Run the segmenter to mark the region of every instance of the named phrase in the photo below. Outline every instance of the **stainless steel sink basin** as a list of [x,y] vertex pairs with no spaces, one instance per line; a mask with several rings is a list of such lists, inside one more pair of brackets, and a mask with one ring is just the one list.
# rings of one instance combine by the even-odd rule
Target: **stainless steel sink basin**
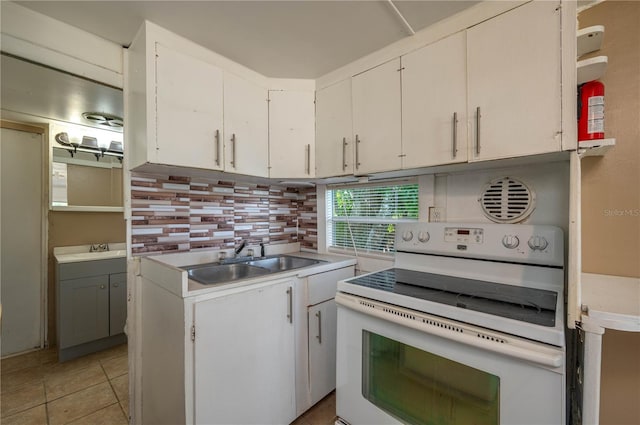
[[263,268],[257,267],[242,263],[235,264],[208,264],[184,267],[182,268],[188,271],[189,278],[206,285],[210,285],[224,283],[232,281],[269,274],[269,270]]
[[205,285],[212,285],[231,282],[237,280],[265,275],[314,265],[325,261],[285,255],[255,259],[249,258],[245,260],[239,259],[234,259],[232,263],[224,264],[216,263],[212,263],[180,267],[188,272],[189,278]]
[[247,263],[248,265],[255,266],[267,269],[272,272],[285,271],[309,266],[320,263],[322,261],[312,259],[290,256],[281,255],[276,257],[252,260]]

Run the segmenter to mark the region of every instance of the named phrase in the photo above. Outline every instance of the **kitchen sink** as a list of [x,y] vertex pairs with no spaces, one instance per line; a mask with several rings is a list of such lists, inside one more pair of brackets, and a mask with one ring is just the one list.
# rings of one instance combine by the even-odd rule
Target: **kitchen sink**
[[182,268],[188,271],[189,278],[206,285],[212,285],[253,277],[269,274],[271,272],[264,268],[257,267],[242,263],[230,264],[217,264],[208,264],[184,267]]
[[233,259],[233,263],[211,263],[180,267],[187,271],[189,278],[205,285],[212,285],[226,283],[237,280],[271,274],[309,266],[320,263],[325,261],[285,255],[261,258]]
[[313,259],[282,255],[282,256],[254,260],[247,263],[249,265],[265,268],[272,272],[286,271],[288,270],[300,268],[320,263],[322,261]]

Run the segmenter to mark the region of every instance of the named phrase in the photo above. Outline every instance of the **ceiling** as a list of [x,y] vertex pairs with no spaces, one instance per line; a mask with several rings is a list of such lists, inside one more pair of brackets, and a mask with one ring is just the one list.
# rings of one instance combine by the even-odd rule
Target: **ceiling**
[[395,11],[395,6],[413,30],[417,31],[473,5],[478,2],[457,0],[441,1],[430,0],[416,1],[255,1],[17,1],[16,3],[124,46],[130,45],[144,18],[269,77],[314,79],[411,34]]

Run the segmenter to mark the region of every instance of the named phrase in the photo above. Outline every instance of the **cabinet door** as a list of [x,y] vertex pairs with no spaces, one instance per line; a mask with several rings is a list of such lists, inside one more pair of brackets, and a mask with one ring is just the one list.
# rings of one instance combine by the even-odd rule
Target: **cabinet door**
[[557,151],[561,150],[561,82],[560,19],[559,2],[534,1],[469,29],[467,35],[468,57],[468,113],[472,136],[470,160],[479,160],[511,157]]
[[465,33],[461,32],[402,57],[402,134],[403,168],[412,168],[467,161],[466,88],[466,48]]
[[88,342],[109,336],[109,275],[98,276],[60,281],[60,293],[59,308],[60,326],[58,330],[59,334],[60,348],[65,348]]
[[375,172],[397,170],[401,169],[401,110],[400,59],[398,58],[356,76],[352,80],[353,125],[355,141],[355,174],[361,174]]
[[311,403],[314,404],[325,396],[336,387],[336,341],[337,311],[335,301],[332,299],[308,308],[309,340],[309,367]]
[[290,423],[295,417],[294,345],[293,308],[293,281],[287,281],[197,303],[194,307],[195,333],[194,361],[195,395],[195,423],[219,424],[240,423],[246,424],[269,423]]
[[205,62],[172,50],[160,44],[156,44],[156,151],[158,163],[207,169],[222,170],[223,166],[221,141],[223,120],[223,89],[222,70]]
[[123,333],[127,317],[127,273],[118,273],[109,275],[109,282],[110,286],[109,291],[109,335],[117,335]]
[[308,178],[315,176],[315,97],[313,92],[287,91],[269,91],[269,155],[270,177],[275,178]]
[[224,154],[226,171],[262,177],[268,177],[268,90],[230,73],[225,73],[224,78]]
[[348,79],[316,92],[316,176],[321,178],[346,175],[354,173],[353,156],[354,150],[352,140],[351,80]]

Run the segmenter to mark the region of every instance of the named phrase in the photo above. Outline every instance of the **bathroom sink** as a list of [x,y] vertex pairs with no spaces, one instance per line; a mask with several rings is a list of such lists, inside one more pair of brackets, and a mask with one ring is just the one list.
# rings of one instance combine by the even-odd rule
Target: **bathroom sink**
[[271,274],[314,265],[324,261],[318,260],[285,255],[261,258],[233,259],[231,263],[212,263],[180,267],[187,271],[189,278],[205,285],[212,285],[231,282],[237,280]]
[[322,262],[321,260],[317,260],[306,258],[282,255],[280,256],[253,260],[245,263],[249,265],[265,268],[272,272],[285,271],[310,266]]
[[189,278],[206,285],[212,285],[242,279],[269,274],[268,270],[263,268],[257,267],[242,263],[230,264],[219,264],[208,264],[183,267],[188,273]]

